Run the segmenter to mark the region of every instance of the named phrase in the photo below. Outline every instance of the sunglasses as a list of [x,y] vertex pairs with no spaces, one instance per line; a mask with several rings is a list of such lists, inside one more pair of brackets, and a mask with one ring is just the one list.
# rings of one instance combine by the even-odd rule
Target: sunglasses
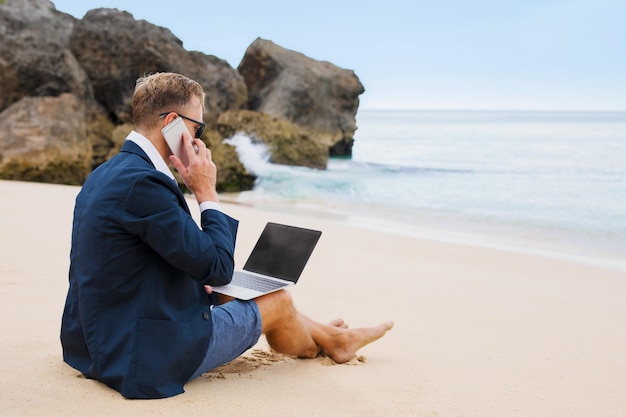
[[166,112],[164,113],[158,114],[161,118],[166,116],[170,113],[174,113],[178,115],[180,117],[184,119],[192,122],[198,125],[196,128],[195,133],[195,138],[200,138],[204,132],[206,127],[204,123],[185,116],[176,112]]

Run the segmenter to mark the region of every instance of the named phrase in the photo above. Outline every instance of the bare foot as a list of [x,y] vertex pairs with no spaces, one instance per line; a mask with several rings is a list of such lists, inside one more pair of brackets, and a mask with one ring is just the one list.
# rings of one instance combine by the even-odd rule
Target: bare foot
[[343,363],[347,362],[353,358],[358,350],[367,345],[379,339],[386,334],[386,332],[392,329],[394,325],[393,321],[388,321],[373,327],[353,329],[346,329],[335,335],[333,345],[324,349],[333,360],[338,363]]
[[[346,324],[342,318],[335,319],[328,323],[330,326],[339,328],[344,329],[348,329],[349,327],[347,323]],[[330,356],[324,349],[320,349],[320,351],[318,355],[319,356],[329,357]]]

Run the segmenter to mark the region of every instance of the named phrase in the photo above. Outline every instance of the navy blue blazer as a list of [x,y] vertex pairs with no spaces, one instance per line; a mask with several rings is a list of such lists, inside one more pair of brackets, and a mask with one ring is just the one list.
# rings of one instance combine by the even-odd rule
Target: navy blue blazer
[[158,398],[171,396],[184,392],[183,387],[204,358],[211,335],[210,307],[214,301],[204,290],[203,284],[222,285],[231,281],[234,265],[234,251],[238,222],[217,210],[205,210],[201,215],[201,229],[193,219],[183,194],[173,180],[157,170],[140,147],[131,141],[126,141],[119,154],[93,171],[77,196],[74,212],[69,275],[69,288],[62,320],[61,333],[64,360],[87,377],[99,380],[130,398]]

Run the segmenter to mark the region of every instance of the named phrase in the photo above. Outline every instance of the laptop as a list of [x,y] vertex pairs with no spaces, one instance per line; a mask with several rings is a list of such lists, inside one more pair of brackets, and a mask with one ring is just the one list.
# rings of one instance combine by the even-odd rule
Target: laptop
[[268,222],[265,227],[244,266],[242,270],[235,271],[231,282],[227,285],[212,287],[215,292],[240,299],[247,300],[291,286],[297,282],[321,235],[321,231],[281,224]]

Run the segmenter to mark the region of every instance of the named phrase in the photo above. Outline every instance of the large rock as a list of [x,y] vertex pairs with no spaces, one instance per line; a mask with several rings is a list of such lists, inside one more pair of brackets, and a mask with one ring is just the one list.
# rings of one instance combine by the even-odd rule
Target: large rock
[[136,80],[143,75],[159,72],[179,72],[199,82],[207,94],[208,121],[214,120],[218,114],[226,110],[243,108],[247,99],[247,90],[243,79],[226,61],[197,52],[190,52],[185,50],[181,41],[168,30],[143,20],[135,20],[130,13],[112,9],[96,9],[88,12],[75,26],[70,38],[71,50],[86,71],[91,80],[96,99],[100,103],[108,110],[116,123],[132,122],[132,97]]
[[57,97],[24,97],[0,114],[0,179],[14,179],[52,183],[82,184],[91,170],[92,145],[87,138],[88,130],[87,123],[88,111],[81,100],[73,94],[63,94]]
[[331,155],[351,155],[356,125],[355,118],[359,103],[358,96],[364,92],[364,88],[353,71],[340,68],[328,62],[314,60],[300,53],[283,48],[268,40],[258,38],[248,48],[238,68],[245,80],[249,96],[248,105],[249,109],[259,111],[278,118],[284,119],[317,132],[317,137],[327,146]]
[[69,50],[69,39],[75,20],[72,16],[56,11],[53,4],[47,0],[9,0],[5,3],[0,3],[0,112],[22,98],[28,96],[57,96],[63,93],[71,92],[82,98],[91,95],[89,81],[85,73]]

